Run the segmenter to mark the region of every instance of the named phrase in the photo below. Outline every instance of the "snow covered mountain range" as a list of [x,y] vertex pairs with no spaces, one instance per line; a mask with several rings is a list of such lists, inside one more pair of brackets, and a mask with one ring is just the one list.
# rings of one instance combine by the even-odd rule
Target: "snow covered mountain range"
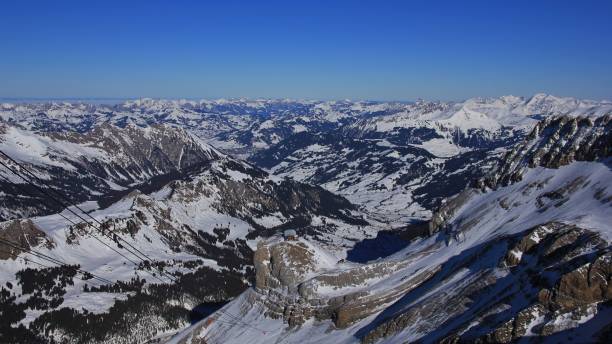
[[[0,104],[0,161],[0,256],[2,332],[8,342],[127,343],[168,340],[173,334],[225,304],[220,310],[170,339],[181,343],[272,342],[494,342],[589,335],[592,341],[612,335],[605,328],[611,294],[610,169],[612,103],[539,95],[530,98],[508,97],[450,102],[381,102],[258,100],[175,101],[144,99],[113,105],[66,103]],[[51,188],[71,202],[55,202],[39,190]],[[297,229],[299,241],[284,241],[280,235],[285,229]],[[67,264],[42,268],[36,264],[54,265],[34,253],[58,259]],[[144,260],[124,250],[136,247]],[[83,272],[108,279],[104,283]]]
[[[600,116],[612,111],[612,103],[605,101],[591,101],[538,94],[530,98],[508,96],[499,98],[473,99],[462,102],[430,102],[398,103],[331,101],[257,100],[176,101],[145,99],[130,101],[116,106],[67,103],[1,104],[0,117],[4,122],[22,130],[42,132],[57,131],[87,132],[104,124],[119,127],[158,125],[164,124],[182,128],[216,148],[279,174],[316,184],[348,197],[353,201],[384,212],[388,205],[400,202],[413,204],[409,209],[395,211],[398,218],[419,217],[426,218],[441,199],[459,191],[455,187],[430,190],[427,185],[439,184],[438,174],[453,175],[453,185],[459,185],[481,173],[472,169],[465,171],[463,160],[486,161],[495,157],[494,148],[507,146],[516,141],[539,120],[550,115],[579,115]],[[408,174],[407,154],[414,167]],[[339,166],[331,166],[329,159],[334,160]],[[362,195],[352,197],[357,189]]]
[[[480,188],[468,188],[445,203],[429,222],[428,235],[408,242],[401,250],[385,258],[361,264],[336,259],[310,240],[287,241],[277,237],[259,243],[255,256],[256,282],[254,286],[210,317],[174,338],[171,343],[267,343],[272,342],[295,343],[331,342],[335,343],[474,342],[482,343],[537,342],[607,342],[611,338],[612,290],[612,230],[610,219],[612,188],[610,181],[611,116],[595,119],[561,117],[545,120],[536,126],[529,136],[510,152],[502,165],[476,183]],[[231,315],[238,316],[241,321],[232,320]]]

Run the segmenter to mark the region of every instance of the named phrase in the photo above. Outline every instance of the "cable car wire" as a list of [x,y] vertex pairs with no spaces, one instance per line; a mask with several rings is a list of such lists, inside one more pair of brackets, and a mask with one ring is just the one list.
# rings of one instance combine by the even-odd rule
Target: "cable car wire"
[[[29,253],[39,258],[57,265],[65,267],[72,267],[76,265],[70,265],[63,261],[53,257],[44,254],[30,248],[27,248],[18,243],[13,242],[2,238],[0,238],[0,242],[8,246],[16,249],[26,253]],[[76,268],[76,271],[84,275],[88,275],[94,278],[103,282],[108,283],[112,285],[114,282],[87,271],[80,268]]]
[[[106,236],[114,241],[120,246],[119,239],[132,249],[146,258],[142,258],[142,257],[128,249],[125,249],[129,252],[145,263],[149,266],[152,259],[150,258],[140,250],[135,247],[122,237],[116,233],[113,233],[114,236],[106,235],[105,231],[100,228],[98,228],[77,214],[68,206],[56,198],[48,194],[30,180],[26,180],[23,176],[19,175],[21,179],[27,182],[36,188],[41,192],[72,213],[86,223]],[[59,192],[49,185],[46,184],[45,181],[38,177],[22,164],[17,161],[0,149],[0,153],[23,170],[30,176],[46,186],[50,191],[59,196],[84,214],[98,224],[103,227],[103,223],[102,223],[85,211],[63,194]],[[161,267],[160,273],[168,278],[172,281],[176,281],[176,278],[167,273]],[[10,169],[10,168],[2,162],[0,162],[3,166]],[[12,173],[18,174],[18,173],[11,169]]]
[[[24,181],[35,188],[44,195],[51,199],[80,219],[88,225],[101,232],[103,235],[112,240],[113,238],[108,235],[75,212],[63,203],[47,193],[37,185],[27,178],[0,160],[0,164]],[[92,234],[92,237],[121,256],[138,267],[138,263],[116,250]],[[164,284],[166,282],[153,273],[150,272],[144,268],[144,271]],[[77,224],[63,215],[61,210],[58,214],[71,223],[76,226]],[[126,248],[125,249],[144,262],[148,261]],[[173,277],[165,274],[170,280],[174,281]],[[0,153],[8,157],[6,154],[0,150]],[[11,184],[18,187],[19,184]],[[20,164],[16,162],[20,167]],[[9,157],[13,161],[13,159]]]

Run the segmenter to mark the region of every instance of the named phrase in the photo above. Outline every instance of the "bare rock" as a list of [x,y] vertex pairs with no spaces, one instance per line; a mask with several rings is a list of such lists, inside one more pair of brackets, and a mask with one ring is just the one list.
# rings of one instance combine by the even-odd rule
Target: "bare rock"
[[[42,244],[49,248],[53,248],[53,243],[51,239],[47,238],[46,234],[35,225],[30,219],[26,220],[12,220],[0,224],[0,238],[16,244],[15,246],[23,247],[27,249],[34,248]],[[10,245],[0,242],[0,259],[5,260],[12,258],[13,260],[22,251]]]

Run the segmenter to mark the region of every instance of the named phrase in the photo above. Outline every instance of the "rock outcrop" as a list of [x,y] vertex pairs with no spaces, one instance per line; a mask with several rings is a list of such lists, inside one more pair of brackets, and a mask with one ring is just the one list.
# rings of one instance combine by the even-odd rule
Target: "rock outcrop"
[[428,224],[428,232],[430,236],[442,229],[460,207],[470,200],[470,198],[478,192],[477,190],[471,188],[467,188],[458,194],[446,200],[432,215],[432,217]]
[[[48,239],[45,233],[38,228],[30,219],[26,220],[14,220],[6,222],[0,224],[0,238],[4,241],[8,241],[8,243],[0,242],[0,260],[14,259],[25,250],[34,248],[40,245],[44,245],[49,248],[53,248],[53,244],[52,240]],[[22,249],[16,248],[21,247]]]
[[[254,256],[254,262],[256,271],[255,300],[265,306],[267,316],[277,319],[282,319],[291,326],[297,326],[312,318],[319,320],[331,319],[337,328],[344,328],[379,311],[387,304],[394,301],[432,276],[437,270],[425,270],[413,276],[406,276],[400,284],[378,293],[372,293],[362,290],[369,282],[387,278],[401,271],[408,263],[407,261],[381,262],[362,265],[349,265],[340,267],[322,264],[321,260],[325,258],[316,253],[316,249],[312,244],[305,241],[282,241],[274,240],[270,242],[260,242]],[[322,291],[334,290],[331,295]]]
[[547,118],[537,123],[525,140],[519,143],[509,150],[501,160],[501,164],[491,173],[474,184],[478,187],[489,187],[494,189],[500,186],[504,186],[521,180],[523,174],[527,169],[539,166],[549,168],[557,168],[568,164],[574,161],[592,161],[612,156],[612,114],[599,117],[578,117],[564,116]]
[[[447,199],[433,212],[429,225],[429,235],[433,234],[441,230],[458,208],[464,204],[475,194],[488,188],[495,189],[520,181],[524,172],[531,168],[537,167],[556,168],[567,165],[574,161],[593,161],[609,158],[612,154],[612,114],[595,117],[553,116],[538,122],[525,139],[517,143],[499,160],[497,165],[484,177],[473,180],[470,186],[458,194]],[[585,180],[579,178],[557,192],[540,195],[538,201],[541,208],[549,207],[547,204],[562,204],[574,190],[578,188]],[[608,200],[610,196],[602,193],[600,198]]]
[[[526,336],[547,336],[566,330],[570,330],[580,325],[580,319],[592,318],[597,312],[597,306],[612,301],[612,247],[596,233],[576,226],[557,223],[547,223],[533,228],[518,235],[506,238],[481,249],[485,251],[493,251],[508,245],[504,253],[497,255],[500,271],[496,268],[482,270],[477,276],[466,281],[459,290],[454,290],[440,298],[425,300],[382,322],[362,337],[363,343],[374,343],[382,338],[393,336],[405,330],[429,333],[445,336],[431,338],[447,343],[471,342],[496,343],[509,343]],[[477,256],[482,252],[474,252],[474,257],[464,257],[464,265],[455,268],[468,267],[479,264]],[[456,321],[447,324],[441,321],[455,317]],[[435,314],[444,314],[440,321]],[[429,322],[420,322],[425,317]]]

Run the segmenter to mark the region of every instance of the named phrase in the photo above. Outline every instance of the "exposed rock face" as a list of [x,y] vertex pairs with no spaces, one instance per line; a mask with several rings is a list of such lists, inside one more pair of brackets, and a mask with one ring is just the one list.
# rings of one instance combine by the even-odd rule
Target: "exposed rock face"
[[278,289],[284,292],[293,293],[297,292],[297,284],[303,280],[307,274],[313,272],[316,266],[314,259],[314,254],[307,245],[299,241],[286,241],[277,243],[273,245],[267,245],[263,242],[259,242],[254,258],[256,272],[256,287],[261,290],[272,289]]
[[[499,160],[498,166],[494,167],[485,177],[474,180],[471,186],[460,193],[447,199],[443,204],[434,211],[429,226],[429,233],[433,234],[443,228],[447,219],[451,217],[458,208],[464,204],[478,191],[473,189],[497,188],[508,185],[521,180],[524,172],[529,168],[540,166],[550,168],[556,168],[569,164],[574,161],[592,161],[606,158],[612,155],[612,115],[606,115],[599,117],[579,117],[567,116],[549,117],[537,123],[528,136],[522,141],[518,143]],[[550,206],[558,206],[567,200],[569,196],[586,181],[579,177],[565,187],[554,192],[538,195],[538,203],[543,212]],[[611,197],[602,192],[600,199],[607,201]]]
[[256,271],[256,289],[260,297],[256,298],[257,302],[262,302],[268,310],[265,315],[275,318],[282,318],[291,326],[299,325],[309,318],[313,316],[318,305],[317,303],[309,304],[307,299],[301,299],[298,293],[299,285],[317,266],[314,253],[311,248],[302,241],[277,241],[272,243],[260,242],[254,256],[254,263]]
[[[53,248],[53,242],[45,236],[47,235],[34,225],[31,220],[14,220],[0,224],[0,238],[15,244],[26,249],[30,249],[43,244],[50,248]],[[23,251],[5,243],[0,242],[0,260],[13,259]]]
[[[436,329],[437,336],[424,337],[433,340],[442,340],[446,343],[467,342],[508,343],[527,335],[545,336],[579,326],[578,319],[593,316],[596,312],[597,305],[609,302],[612,298],[612,247],[596,233],[574,226],[557,223],[547,223],[513,237],[504,238],[508,245],[505,253],[497,256],[501,270],[497,268],[484,269],[476,278],[468,279],[460,290],[455,290],[441,298],[425,300],[384,321],[362,337],[363,343],[373,343],[382,338],[392,336],[407,329],[426,333]],[[492,252],[507,244],[501,242],[482,249]],[[466,256],[464,268],[479,263],[475,255],[473,260]],[[507,284],[507,289],[495,289],[500,283]],[[448,323],[443,321],[455,317],[456,321]],[[500,275],[505,275],[506,281],[500,282]],[[419,320],[424,318],[430,320],[424,323]],[[436,314],[444,315],[439,319]]]
[[259,242],[257,249],[254,253],[254,266],[256,274],[255,287],[260,290],[264,290],[272,288],[277,287],[277,285],[270,285],[271,276],[271,272],[269,268],[270,260],[271,256],[269,250],[263,242]]
[[164,173],[189,168],[201,163],[219,158],[221,154],[206,146],[181,128],[160,125],[156,125],[146,128],[142,128],[132,125],[121,128],[105,123],[84,133],[68,132],[52,132],[45,134],[52,140],[62,142],[62,141],[100,150],[114,155],[113,163],[117,165],[115,169],[119,172],[126,172],[125,177],[141,176],[150,172],[149,178],[158,173]]
[[365,295],[346,300],[337,308],[334,320],[335,324],[338,328],[345,328],[352,324],[384,309],[386,305],[399,300],[402,296],[416,288],[423,283],[436,274],[440,270],[437,268],[426,270],[408,278],[402,283],[395,287],[373,295]]
[[[283,320],[291,326],[297,326],[312,318],[319,320],[331,319],[337,328],[344,328],[382,309],[384,305],[394,301],[432,276],[437,270],[427,270],[412,276],[396,286],[382,292],[374,294],[360,290],[360,287],[367,285],[368,281],[383,279],[400,271],[408,262],[382,262],[356,266],[339,270],[321,267],[321,257],[316,255],[311,244],[301,241],[295,242],[291,241],[277,242],[260,243],[254,257],[256,272],[256,290],[253,301],[264,305],[266,316]],[[337,290],[332,297],[318,292],[320,288]]]
[[529,326],[532,322],[545,314],[546,312],[543,306],[539,304],[536,304],[521,311],[512,319],[499,326],[496,330],[482,338],[481,341],[493,343],[507,343],[520,338],[525,335]]
[[542,291],[540,301],[551,309],[565,312],[574,310],[593,303],[610,300],[612,297],[612,253],[608,252],[606,254],[599,256],[593,261],[563,275],[555,285],[551,291]]
[[526,139],[518,144],[501,159],[502,163],[495,171],[476,184],[480,187],[486,186],[493,188],[506,185],[521,180],[525,169],[540,166],[550,168],[557,168],[568,164],[574,161],[592,161],[609,157],[612,153],[612,115],[605,115],[597,118],[585,117],[571,117],[567,116],[555,117],[550,117],[538,122]]
[[[572,318],[577,319],[594,314],[597,304],[612,300],[612,258],[611,247],[594,233],[575,227],[553,223],[537,227],[522,237],[519,241],[507,254],[505,264],[509,266],[519,266],[534,263],[527,263],[522,259],[533,259],[534,255],[549,265],[546,270],[555,271],[556,276],[543,283],[537,294],[537,302],[518,313],[515,317],[485,336],[486,342],[509,342],[526,335],[528,328],[535,335],[545,336],[580,325],[577,321],[564,324],[554,319]],[[595,251],[589,252],[591,246]]]
[[458,209],[470,199],[473,195],[477,193],[477,190],[470,188],[464,190],[460,193],[452,197],[444,202],[442,206],[433,213],[432,218],[429,222],[428,227],[429,236],[439,231],[443,228],[446,223],[455,213]]

